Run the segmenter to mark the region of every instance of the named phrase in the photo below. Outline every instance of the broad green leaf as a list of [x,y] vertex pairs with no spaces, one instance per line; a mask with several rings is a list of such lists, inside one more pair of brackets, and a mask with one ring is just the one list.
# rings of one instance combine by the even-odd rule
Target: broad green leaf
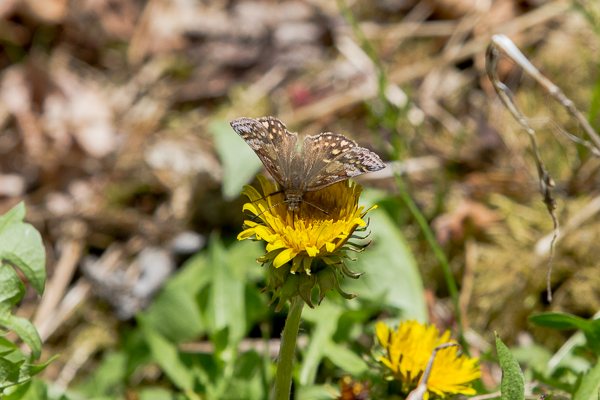
[[253,351],[249,351],[241,355],[235,365],[236,371],[235,376],[245,380],[250,380],[257,376],[260,376],[260,368],[256,368],[264,361],[261,357],[257,352]]
[[[18,347],[12,342],[8,340],[4,337],[0,336],[0,356],[2,356],[11,352],[18,349]],[[1,310],[0,313],[1,315]]]
[[[3,394],[0,397],[3,400],[23,400],[27,395],[32,386],[32,382],[33,381],[29,380],[25,382],[11,386],[4,390],[4,394],[0,389],[0,394]],[[40,400],[44,400],[43,396]]]
[[355,353],[346,347],[338,344],[332,341],[328,341],[324,348],[324,355],[337,366],[344,371],[354,376],[361,375],[367,371],[368,367],[363,359]]
[[210,266],[207,261],[207,257],[203,254],[191,259],[172,277],[154,300],[150,306],[142,315],[147,324],[163,336],[176,343],[192,339],[207,330],[201,320],[196,297],[201,288],[208,285],[210,277],[209,270]]
[[46,277],[45,262],[45,253],[40,234],[34,227],[28,224],[19,223],[6,226],[0,233],[0,261],[7,261],[21,270],[30,283],[40,295],[43,291]]
[[228,389],[224,398],[256,400],[260,400],[268,398],[268,385],[265,385],[264,378],[261,367],[262,363],[261,357],[255,352],[248,352],[239,356],[235,364],[235,371],[233,375],[235,378],[230,381],[228,385]]
[[23,283],[19,278],[15,270],[11,267],[3,266],[0,263],[0,303],[6,303],[7,306],[14,306],[21,300],[25,292],[25,287]]
[[161,368],[173,383],[175,385],[182,390],[187,391],[193,390],[194,378],[188,366],[183,363],[175,346],[146,324],[141,316],[137,318],[142,328],[144,336],[152,354],[154,360]]
[[597,400],[600,396],[600,362],[599,362],[584,375],[579,386],[574,395],[573,400]]
[[205,251],[199,253],[186,262],[176,274],[170,278],[168,285],[180,290],[189,291],[193,296],[210,282],[209,272],[211,268]]
[[[343,289],[357,294],[360,299],[365,299],[379,303],[384,306],[397,308],[402,311],[402,317],[408,319],[415,319],[423,322],[427,320],[427,316],[423,286],[416,262],[399,228],[382,209],[375,209],[368,214],[370,220],[369,229],[371,234],[368,240],[373,240],[363,253],[354,255],[358,261],[347,263],[351,270],[365,272],[358,280],[346,279],[342,285]],[[367,192],[364,200],[367,205],[376,204],[379,197],[373,192]]]
[[496,334],[496,348],[502,372],[501,391],[501,400],[525,400],[524,389],[524,377],[518,363],[515,359],[510,351]]
[[245,240],[241,241],[237,241],[227,247],[227,255],[234,274],[245,281],[261,281],[265,275],[265,269],[256,260],[256,258],[264,253],[264,247],[265,246],[256,241]]
[[[268,307],[260,307],[261,299],[256,290],[252,293],[246,290],[245,283],[249,274],[257,275],[254,269],[261,273],[260,267],[254,262],[254,257],[259,254],[259,246],[255,243],[247,241],[237,242],[225,250],[221,244],[218,252],[213,249],[217,239],[211,241],[210,252],[204,251],[191,259],[170,279],[147,310],[142,313],[146,322],[168,339],[177,343],[194,338],[211,330],[209,320],[215,316],[212,304],[215,279],[214,274],[225,274],[217,280],[219,294],[215,297],[232,296],[227,287],[230,283],[237,288],[238,295],[241,287],[244,298],[218,299],[218,301],[233,302],[237,305],[219,311],[219,318],[224,317],[231,325],[235,325],[234,334],[238,337],[246,331],[248,325],[243,318],[247,318],[250,324],[268,311]],[[250,310],[250,315],[243,317],[245,310]],[[222,269],[225,264],[225,271],[217,271],[217,267]]]
[[243,139],[236,134],[227,121],[217,121],[210,124],[209,128],[213,135],[216,149],[222,163],[223,169],[223,194],[226,199],[233,199],[239,196],[244,185],[251,181],[261,168],[261,163],[259,159],[249,146],[245,143]]
[[142,400],[183,400],[186,398],[182,395],[178,395],[164,388],[156,387],[144,387],[139,393],[139,399]]
[[37,331],[32,323],[28,320],[24,318],[14,316],[14,315],[4,312],[0,312],[0,325],[12,330],[28,345],[32,352],[32,356],[36,359],[38,359],[41,353],[41,340]]
[[203,330],[196,301],[194,298],[194,293],[190,293],[180,290],[175,286],[165,287],[148,310],[143,315],[149,325],[163,336],[176,343],[191,339],[197,336]]
[[37,379],[30,381],[28,386],[28,390],[22,395],[24,396],[17,398],[20,400],[48,400],[48,388],[45,382]]
[[511,352],[516,360],[521,363],[525,363],[529,367],[545,375],[550,374],[547,370],[548,363],[552,356],[552,353],[545,347],[532,343],[526,345],[511,349]]
[[210,248],[210,256],[212,268],[211,303],[212,313],[213,331],[218,331],[224,328],[229,328],[230,339],[234,342],[239,341],[244,335],[246,331],[246,320],[244,300],[245,300],[245,275],[240,273],[235,274],[236,270],[231,264],[227,253],[221,241],[214,236]]
[[586,346],[586,339],[582,331],[577,331],[553,354],[547,365],[548,375],[553,375],[557,371],[565,368],[576,374],[582,374],[590,368],[590,364],[587,359],[578,354],[580,349]]
[[228,340],[230,339],[229,327],[225,326],[219,330],[213,332],[210,336],[211,341],[215,347],[215,354],[219,354],[227,349],[228,345],[232,345],[232,341]]
[[340,392],[339,388],[329,385],[309,385],[305,386],[299,386],[295,394],[298,400],[328,400],[335,399],[339,398]]
[[[42,371],[52,362],[57,358],[53,357],[42,364],[30,364],[18,354],[13,361],[0,356],[0,392],[5,389],[4,395],[10,393],[14,396],[9,398],[21,399],[24,393],[28,392],[28,383],[34,375],[38,374]],[[6,397],[0,397],[4,400]],[[28,398],[36,398],[34,397],[25,397]]]
[[20,202],[6,213],[0,216],[0,233],[7,225],[15,224],[23,222],[25,215],[25,207],[23,202]]
[[589,328],[589,321],[586,320],[577,316],[565,313],[553,312],[548,312],[532,315],[529,317],[529,321],[539,326],[549,327],[560,330],[569,329],[576,329],[585,330]]
[[529,320],[536,325],[548,327],[561,330],[566,329],[577,329],[583,332],[587,340],[587,346],[593,350],[596,354],[600,355],[600,319],[593,319],[587,320],[571,314],[554,312],[549,312],[530,316]]
[[15,383],[19,382],[20,370],[22,365],[24,361],[14,362],[8,360],[3,357],[0,357],[0,390],[15,384]]
[[[57,358],[54,357],[42,364],[33,365],[27,363],[23,360],[18,362],[9,362],[5,359],[0,359],[0,370],[3,369],[2,365],[6,366],[7,362],[11,364],[9,380],[5,380],[0,375],[0,398],[3,400],[43,400],[48,398],[47,395],[46,385],[42,382],[37,380],[32,380],[32,377],[42,371],[52,362]],[[17,368],[16,372],[13,368]]]
[[303,319],[314,323],[314,327],[311,332],[309,344],[304,355],[299,377],[300,386],[302,386],[314,383],[319,365],[325,355],[324,349],[333,336],[336,331],[338,322],[343,310],[340,306],[334,303],[324,301],[317,307],[313,309],[305,308],[303,311]]
[[101,395],[123,395],[123,383],[125,382],[127,371],[127,354],[119,352],[111,352],[104,356],[99,366],[95,368],[84,384],[80,385],[77,390],[87,397],[95,397]]
[[[52,394],[48,384],[44,381],[40,379],[32,379],[23,384],[18,385],[10,390],[10,394],[3,396],[1,400],[75,400],[70,398],[65,394],[59,395],[55,393]],[[101,399],[95,398],[93,400],[99,400]]]
[[58,358],[60,358],[58,354],[49,358],[49,359],[42,363],[38,364],[30,364],[28,363],[23,366],[26,368],[26,373],[30,376],[34,376],[38,374],[47,368],[47,366],[51,364],[53,362]]

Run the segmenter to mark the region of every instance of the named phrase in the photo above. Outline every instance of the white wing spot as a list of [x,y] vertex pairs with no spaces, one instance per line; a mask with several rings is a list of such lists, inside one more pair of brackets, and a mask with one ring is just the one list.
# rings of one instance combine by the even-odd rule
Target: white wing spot
[[267,121],[261,121],[262,125],[266,128],[269,128],[269,122]]

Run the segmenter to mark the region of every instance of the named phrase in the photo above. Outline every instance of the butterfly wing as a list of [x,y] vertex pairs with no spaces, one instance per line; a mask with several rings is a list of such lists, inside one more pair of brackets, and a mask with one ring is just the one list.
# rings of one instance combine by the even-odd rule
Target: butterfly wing
[[303,173],[307,182],[305,190],[310,191],[318,190],[340,181],[366,173],[384,169],[385,165],[377,154],[363,147],[358,146],[354,141],[342,135],[328,132],[306,137],[303,144],[302,155],[305,159],[304,169]]
[[296,155],[295,151],[297,135],[288,131],[285,125],[279,119],[272,117],[263,117],[258,119],[244,118],[240,118],[233,120],[230,124],[235,131],[249,145],[259,158],[272,177],[284,188],[290,188],[290,172],[293,161]]

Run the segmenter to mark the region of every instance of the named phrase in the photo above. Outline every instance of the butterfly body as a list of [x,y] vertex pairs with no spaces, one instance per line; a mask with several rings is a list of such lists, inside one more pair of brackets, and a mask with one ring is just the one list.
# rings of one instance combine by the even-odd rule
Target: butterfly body
[[298,209],[304,194],[309,191],[315,191],[344,180],[368,172],[377,171],[386,167],[378,155],[367,149],[359,146],[352,140],[340,134],[327,132],[305,137],[302,146],[298,148],[298,134],[289,131],[281,121],[273,117],[265,117],[257,119],[245,118],[239,118],[231,122],[232,127],[246,142],[258,156],[267,170],[282,189],[288,209],[293,212]]

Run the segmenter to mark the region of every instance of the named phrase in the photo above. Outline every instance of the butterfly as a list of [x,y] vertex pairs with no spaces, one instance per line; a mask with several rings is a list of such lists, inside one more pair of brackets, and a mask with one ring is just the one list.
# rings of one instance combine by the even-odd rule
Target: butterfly
[[298,135],[294,132],[289,132],[283,122],[274,117],[269,116],[256,119],[248,118],[237,118],[230,123],[235,132],[249,145],[259,158],[266,169],[282,189],[288,209],[292,211],[298,210],[304,194],[309,191],[316,191],[338,182],[369,172],[381,170],[386,166],[377,154],[363,147],[358,146],[356,142],[340,134],[327,132],[305,137],[301,147],[297,148]]

